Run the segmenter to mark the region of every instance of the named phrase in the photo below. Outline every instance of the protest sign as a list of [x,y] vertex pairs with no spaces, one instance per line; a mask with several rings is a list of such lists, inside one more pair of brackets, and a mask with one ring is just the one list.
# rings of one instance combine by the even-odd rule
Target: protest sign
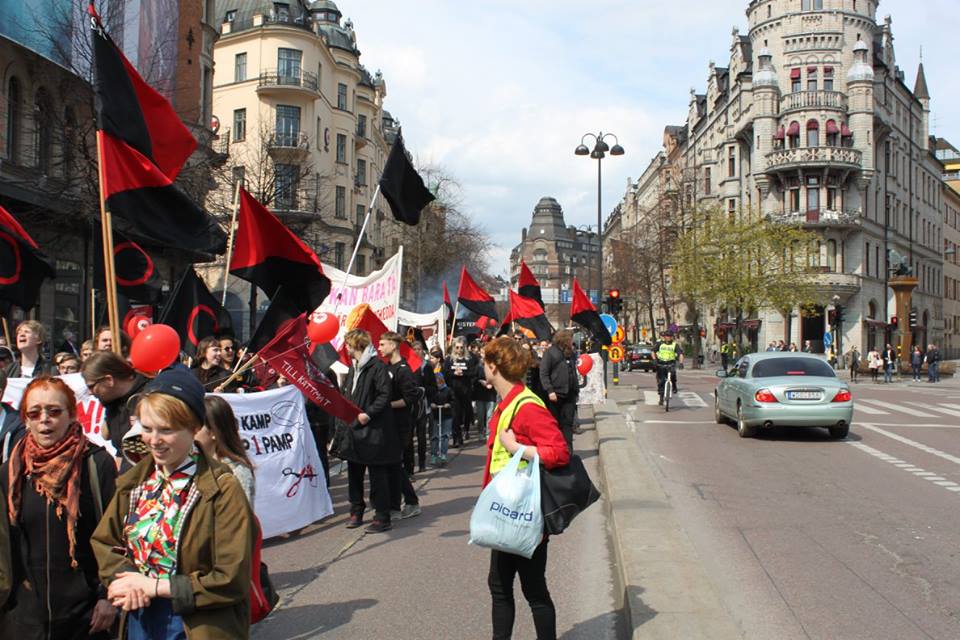
[[288,386],[283,388],[256,393],[236,394],[219,394],[231,405],[237,420],[242,441],[255,468],[256,492],[254,509],[260,521],[265,539],[299,529],[332,514],[333,510],[320,459],[306,415],[303,395],[296,387]]
[[415,313],[403,309],[399,310],[398,318],[400,326],[410,327],[421,330],[427,341],[427,348],[436,347],[444,348],[446,343],[446,318],[447,310],[444,304],[436,312],[424,314]]

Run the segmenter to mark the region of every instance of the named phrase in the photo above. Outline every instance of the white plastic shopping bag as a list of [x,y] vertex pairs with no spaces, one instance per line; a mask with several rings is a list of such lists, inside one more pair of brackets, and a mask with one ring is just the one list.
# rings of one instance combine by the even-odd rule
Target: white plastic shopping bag
[[530,559],[543,538],[543,524],[541,506],[539,468],[538,456],[523,470],[518,469],[525,447],[521,447],[502,470],[496,474],[480,495],[471,516],[469,543],[521,556]]

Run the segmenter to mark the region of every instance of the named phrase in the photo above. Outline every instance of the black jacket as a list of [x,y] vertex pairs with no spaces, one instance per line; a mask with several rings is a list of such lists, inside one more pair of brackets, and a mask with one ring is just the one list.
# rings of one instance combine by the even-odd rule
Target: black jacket
[[496,390],[492,387],[488,389],[484,384],[486,377],[484,366],[482,360],[477,363],[474,399],[481,402],[495,402],[497,397]]
[[[38,355],[38,359],[35,365],[31,378],[39,377],[42,375],[56,375],[57,371],[52,363],[45,359],[42,353]],[[20,354],[16,352],[13,362],[7,368],[6,374],[10,378],[15,378],[24,377],[21,372],[21,365]]]
[[390,403],[392,384],[386,365],[373,353],[371,357],[365,357],[358,371],[356,362],[351,366],[344,383],[342,393],[372,419],[364,426],[355,421],[349,424],[338,421],[335,447],[343,459],[357,463],[381,465],[401,462],[402,446],[394,421]]
[[130,429],[130,419],[131,413],[127,405],[130,398],[141,392],[148,379],[138,374],[134,379],[133,385],[127,394],[108,403],[104,403],[107,426],[110,440],[118,454],[122,451],[122,438]]
[[578,387],[573,354],[567,359],[560,348],[555,345],[551,345],[544,354],[540,363],[540,380],[545,396],[549,396],[550,393],[556,393],[559,398],[574,397],[578,395]]
[[20,417],[19,412],[4,403],[3,408],[5,412],[0,431],[0,464],[5,463],[8,459],[13,449],[16,445],[26,434],[26,429]]
[[405,361],[401,359],[398,363],[385,365],[392,381],[390,401],[403,399],[407,406],[396,408],[392,408],[394,425],[403,442],[411,427],[411,408],[415,402],[419,401],[420,396],[413,372]]
[[[24,481],[21,510],[17,522],[10,523],[10,542],[14,590],[6,606],[12,610],[13,620],[23,619],[32,625],[52,619],[56,626],[66,625],[87,630],[92,609],[98,599],[106,596],[98,576],[98,565],[90,544],[90,539],[98,523],[90,476],[88,459],[92,457],[97,471],[103,508],[109,504],[115,490],[116,468],[113,458],[101,447],[90,445],[82,464],[80,480],[80,515],[77,522],[75,555],[78,565],[77,569],[71,568],[66,517],[57,518],[55,505],[50,505],[28,482]],[[7,494],[9,490],[9,462],[0,467],[0,494],[3,500],[2,518],[7,519]],[[24,579],[30,582],[31,590],[23,587]],[[17,638],[30,639],[33,635],[21,634]],[[47,637],[43,632],[38,637]]]
[[[444,362],[443,368],[446,384],[454,388],[457,393],[465,392],[471,395],[476,381],[476,359],[473,355],[468,353],[466,357],[462,358],[456,358],[452,356],[447,357]],[[462,375],[456,375],[459,371]]]

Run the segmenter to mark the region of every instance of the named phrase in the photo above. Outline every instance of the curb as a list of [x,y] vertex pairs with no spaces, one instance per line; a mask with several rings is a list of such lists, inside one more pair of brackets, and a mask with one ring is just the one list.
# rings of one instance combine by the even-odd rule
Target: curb
[[676,518],[668,498],[650,470],[650,462],[615,402],[609,399],[594,407],[594,420],[598,441],[599,463],[616,566],[618,599],[633,640],[722,640],[742,638],[742,634],[722,604],[718,594],[707,576],[697,552]]

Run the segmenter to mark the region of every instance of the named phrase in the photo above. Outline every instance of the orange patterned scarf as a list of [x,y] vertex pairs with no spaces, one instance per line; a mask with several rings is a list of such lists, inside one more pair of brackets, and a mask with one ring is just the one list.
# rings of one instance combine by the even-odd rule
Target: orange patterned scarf
[[52,447],[44,449],[39,446],[30,433],[19,442],[10,457],[9,471],[8,511],[11,524],[17,521],[22,502],[23,480],[29,476],[35,490],[47,499],[48,504],[56,504],[56,516],[62,520],[64,509],[67,514],[67,528],[71,568],[78,567],[75,557],[76,537],[76,525],[79,515],[80,481],[82,462],[87,450],[88,442],[79,423],[75,423],[70,426],[64,438]]

